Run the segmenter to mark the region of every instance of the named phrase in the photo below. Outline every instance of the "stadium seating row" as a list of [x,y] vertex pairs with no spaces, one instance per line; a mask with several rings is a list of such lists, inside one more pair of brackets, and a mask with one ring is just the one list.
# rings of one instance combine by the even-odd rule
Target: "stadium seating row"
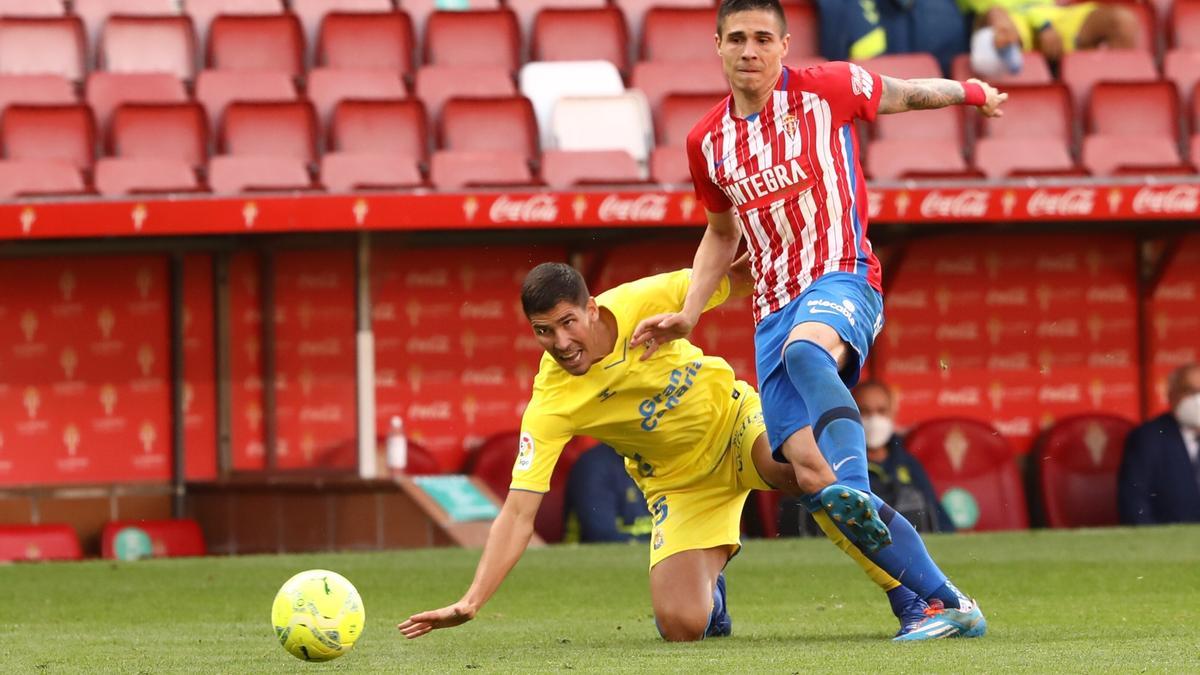
[[[132,551],[136,557],[175,557],[204,556],[206,551],[203,535],[197,522],[189,519],[163,520],[112,521],[105,524],[101,534],[101,556],[108,559],[124,558],[117,540],[127,528],[135,528],[136,546],[146,546],[148,550]],[[83,557],[79,539],[74,529],[67,524],[46,524],[42,525],[0,525],[0,561],[78,560]]]

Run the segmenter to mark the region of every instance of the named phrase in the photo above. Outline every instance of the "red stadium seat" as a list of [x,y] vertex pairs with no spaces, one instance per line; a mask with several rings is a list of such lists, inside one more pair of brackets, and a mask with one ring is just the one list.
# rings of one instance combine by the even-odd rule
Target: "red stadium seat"
[[537,15],[532,38],[532,61],[568,61],[605,60],[611,62],[623,73],[629,72],[628,43],[624,18],[616,8],[577,9],[557,8],[546,8]]
[[641,183],[645,181],[639,163],[626,152],[618,150],[606,151],[572,151],[548,150],[543,153],[541,160],[541,172],[542,182],[553,189],[566,190],[582,184],[603,184],[607,185]]
[[272,156],[218,156],[211,159],[208,166],[208,182],[211,189],[215,194],[234,194],[251,191],[285,191],[308,190],[313,187],[306,163],[302,160],[288,157]]
[[305,44],[302,30],[298,20],[294,15],[282,14],[270,16],[236,16],[222,15],[213,20],[208,38],[207,63],[210,68],[226,70],[256,70],[279,71],[294,77],[303,75]]
[[1084,138],[1081,155],[1083,165],[1094,175],[1111,175],[1122,169],[1135,171],[1139,169],[1160,171],[1182,166],[1178,148],[1178,125],[1180,108],[1175,86],[1166,82],[1140,83],[1104,83],[1096,84],[1092,91],[1087,118],[1088,135]]
[[521,152],[507,151],[450,151],[436,151],[431,158],[430,181],[438,190],[457,191],[472,187],[507,186],[528,186],[534,184],[534,178],[527,158]]
[[657,138],[660,145],[677,147],[681,149],[685,147],[687,136],[696,123],[724,98],[724,94],[671,94],[663,101],[657,121]]
[[335,110],[330,127],[329,145],[331,149],[345,152],[376,153],[412,157],[422,162],[428,159],[429,137],[424,107],[418,100],[393,101],[356,101],[343,101]]
[[403,12],[384,13],[333,13],[326,15],[319,34],[317,54],[317,64],[330,67],[361,69],[385,69],[397,71],[406,77],[412,77],[415,40],[410,18]]
[[0,16],[48,17],[63,16],[65,12],[64,3],[60,0],[0,0]]
[[224,155],[266,157],[287,157],[309,162],[315,161],[317,156],[317,132],[318,126],[313,108],[307,101],[273,103],[256,103],[234,102],[227,109],[221,126],[220,147]]
[[448,150],[487,151],[504,151],[521,153],[526,159],[533,159],[538,151],[538,135],[530,101],[522,97],[477,99],[453,99],[445,104],[439,124],[439,147]]
[[699,8],[654,6],[646,12],[642,25],[641,58],[646,61],[681,61],[705,63],[711,68],[721,71],[714,43],[715,27],[715,11],[710,7]]
[[184,0],[185,13],[190,16],[195,26],[197,36],[201,44],[207,44],[206,40],[213,20],[219,15],[263,15],[280,14],[286,10],[284,0]]
[[773,490],[771,491],[754,491],[752,495],[758,512],[762,538],[775,538],[779,536],[779,507],[782,497],[782,493]]
[[100,41],[99,58],[101,68],[108,71],[124,73],[166,73],[183,80],[192,80],[197,72],[196,55],[196,41],[190,19],[182,16],[155,16],[143,17],[117,16],[111,18],[105,23]]
[[[501,432],[490,437],[468,458],[468,471],[480,480],[502,501],[507,497],[512,476],[512,469],[517,457],[520,436],[518,432]],[[561,541],[563,534],[563,523],[566,486],[571,468],[582,453],[596,443],[591,439],[575,438],[563,450],[551,476],[549,492],[544,495],[535,522],[535,530],[543,540],[551,543]]]
[[1192,50],[1174,50],[1167,53],[1164,62],[1164,76],[1176,84],[1180,101],[1187,105],[1192,101],[1192,93],[1200,79],[1200,48]]
[[1072,416],[1058,421],[1040,437],[1033,453],[1040,463],[1038,473],[1042,504],[1048,526],[1058,528],[1115,525],[1119,522],[1117,510],[1117,477],[1125,438],[1135,425],[1126,419],[1106,414]]
[[1069,92],[1060,85],[1010,86],[1005,90],[1009,97],[1004,106],[1004,116],[999,118],[980,118],[980,136],[975,145],[975,164],[987,177],[997,179],[1029,172],[1045,173],[1054,171],[1073,172],[1074,166],[1070,151],[1073,125]]
[[48,524],[44,525],[0,525],[0,561],[76,560],[83,558],[78,536],[71,526],[64,524]]
[[790,36],[788,55],[784,62],[793,67],[803,59],[819,56],[819,19],[816,8],[811,2],[803,2],[787,3],[783,4],[787,25],[787,29]]
[[136,520],[114,521],[105,524],[101,534],[101,555],[107,559],[117,558],[116,536],[126,528],[137,528],[146,534],[150,540],[154,557],[187,557],[202,556],[207,553],[202,532],[198,523],[190,519],[172,519],[170,520]]
[[517,68],[520,62],[520,34],[515,15],[506,9],[473,11],[436,11],[429,17],[425,32],[425,63],[440,65],[495,66],[504,68],[511,73]]
[[435,120],[439,118],[445,102],[452,98],[488,98],[517,96],[517,92],[510,70],[500,66],[447,66],[427,65],[417,71],[414,89],[416,96],[423,101],[431,119]]
[[409,438],[407,445],[407,454],[404,474],[412,476],[441,474],[446,472],[434,454],[424,446]]
[[90,74],[87,80],[85,97],[96,118],[98,127],[102,131],[108,128],[109,120],[116,108],[125,103],[174,103],[188,101],[188,96],[182,82],[173,75],[165,73],[113,73],[98,71]]
[[[1006,91],[1008,86],[1021,85],[1049,84],[1054,81],[1054,77],[1044,56],[1039,52],[1026,52],[1023,56],[1023,66],[1021,71],[1015,74],[1005,73],[999,76],[993,76],[982,78]],[[960,54],[953,59],[951,69],[951,78],[962,81],[979,76],[971,69],[969,54]]]
[[62,160],[49,160],[32,159],[28,160],[0,160],[0,198],[8,199],[20,196],[38,196],[83,194],[88,191],[80,170],[70,163]]
[[1076,109],[1085,109],[1093,84],[1102,81],[1125,82],[1146,82],[1158,80],[1158,74],[1152,55],[1148,52],[1134,49],[1129,50],[1105,49],[1103,50],[1081,50],[1068,53],[1063,58],[1061,66],[1061,79],[1071,92]]
[[862,66],[871,72],[899,79],[932,78],[941,77],[941,71],[936,59],[929,53],[913,53],[911,54],[892,54],[875,57],[862,62]]
[[1170,34],[1171,46],[1175,48],[1200,49],[1200,0],[1175,0],[1170,21]]
[[650,160],[650,174],[653,182],[663,184],[677,185],[692,184],[689,167],[684,146],[660,146],[653,149]]
[[149,193],[195,192],[201,189],[194,170],[187,162],[170,159],[106,157],[96,161],[94,181],[98,193],[105,196],[118,196]]
[[972,173],[963,156],[961,147],[955,141],[942,139],[896,138],[872,140],[867,153],[865,170],[875,180],[895,180],[903,178],[940,177],[969,177]]
[[[609,3],[605,0],[505,0],[504,5],[516,14],[522,33],[533,36],[536,16],[542,9],[594,9],[607,7]],[[624,18],[622,14],[622,22],[624,25]]]
[[91,111],[86,105],[38,106],[13,105],[4,114],[0,132],[3,142],[5,159],[29,159],[66,161],[79,169],[88,169],[94,161],[96,135],[95,124]]
[[[699,94],[712,96],[714,103],[729,94],[729,86],[719,66],[708,62],[688,63],[656,62],[640,62],[634,65],[631,81],[631,87],[642,91],[656,116],[660,114],[661,105],[665,97],[675,94]],[[696,118],[693,124],[700,119]]]
[[0,74],[28,75],[33,74],[58,75],[77,82],[82,80],[86,71],[86,42],[82,22],[76,17],[19,18],[14,17],[0,17]]
[[341,101],[347,99],[369,100],[404,99],[407,94],[399,72],[390,70],[355,70],[335,68],[316,68],[309,72],[307,92],[310,99],[313,103],[321,120],[328,120],[336,105]]
[[196,82],[195,99],[204,106],[213,129],[218,128],[226,107],[233,101],[268,102],[292,101],[297,99],[297,93],[293,79],[287,73],[266,71],[223,71],[208,70],[200,72]]
[[612,4],[622,10],[628,25],[628,34],[635,44],[641,45],[644,26],[645,15],[653,7],[707,8],[712,14],[714,25],[709,33],[715,33],[715,13],[713,0],[612,0]]
[[426,185],[416,157],[370,153],[352,153],[331,151],[322,155],[320,165],[321,184],[330,192],[339,192],[370,189],[393,189],[414,188]]
[[336,13],[365,14],[380,14],[392,12],[396,9],[392,0],[290,0],[289,4],[291,9],[300,20],[309,43],[316,44],[324,21]]
[[177,0],[72,0],[72,12],[83,20],[88,36],[93,42],[98,41],[103,27],[109,17],[117,15],[146,17],[153,16],[179,16],[181,2]]
[[[922,462],[943,504],[954,519],[955,509],[947,505],[947,501],[973,503],[977,508],[978,518],[974,523],[955,521],[960,530],[988,531],[993,530],[1026,529],[1029,523],[1026,499],[1021,477],[1010,444],[988,424],[968,419],[939,419],[925,422],[912,429],[905,440],[909,450]],[[946,494],[953,492],[948,501]]]
[[123,106],[116,111],[109,136],[108,146],[110,154],[123,158],[152,159],[180,161],[193,168],[203,167],[207,159],[208,136],[208,125],[202,108],[194,103],[175,104],[144,104]]
[[78,103],[78,100],[71,82],[59,75],[0,75],[0,115],[11,104],[42,105],[57,105]]

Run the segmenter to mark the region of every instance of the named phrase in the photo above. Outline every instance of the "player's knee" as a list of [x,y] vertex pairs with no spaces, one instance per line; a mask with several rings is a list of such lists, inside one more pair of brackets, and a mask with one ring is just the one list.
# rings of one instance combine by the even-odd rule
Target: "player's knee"
[[688,642],[700,640],[704,638],[710,619],[709,613],[699,609],[689,610],[681,608],[657,612],[656,617],[656,625],[660,634],[664,640],[672,642]]
[[830,352],[816,342],[806,339],[800,339],[789,342],[783,351],[783,359],[789,375],[794,378],[798,377],[805,378],[812,376],[819,376],[824,371],[831,369],[836,373],[837,365]]
[[1113,14],[1113,29],[1108,41],[1110,46],[1114,48],[1134,48],[1138,46],[1139,41],[1140,25],[1138,19],[1132,11],[1124,7],[1111,7]]

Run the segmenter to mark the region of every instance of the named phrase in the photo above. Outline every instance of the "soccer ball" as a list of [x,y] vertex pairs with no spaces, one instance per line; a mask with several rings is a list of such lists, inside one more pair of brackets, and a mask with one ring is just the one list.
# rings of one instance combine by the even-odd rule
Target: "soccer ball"
[[317,569],[305,571],[295,575],[284,584],[275,597],[272,609],[272,621],[276,635],[286,651],[299,659],[311,661],[327,661],[343,655],[351,649],[361,634],[365,623],[365,610],[357,589],[344,577],[331,571]]

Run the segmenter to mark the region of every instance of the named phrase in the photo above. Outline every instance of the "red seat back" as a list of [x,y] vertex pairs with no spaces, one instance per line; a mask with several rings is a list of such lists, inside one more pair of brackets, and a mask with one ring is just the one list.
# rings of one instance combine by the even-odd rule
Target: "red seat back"
[[94,113],[100,130],[108,129],[111,116],[120,105],[127,103],[177,103],[187,101],[188,96],[182,82],[173,75],[166,73],[114,73],[99,71],[93,73],[87,78],[86,98]]
[[1070,52],[1063,57],[1061,68],[1061,80],[1071,91],[1075,106],[1081,109],[1086,105],[1093,86],[1101,81],[1140,82],[1156,81],[1159,77],[1152,54],[1146,51],[1135,49],[1106,49],[1104,50],[1081,50]]
[[435,455],[423,445],[409,438],[407,442],[407,449],[405,473],[412,476],[441,474],[445,472]]
[[59,75],[74,81],[81,81],[86,73],[86,42],[82,22],[76,17],[55,17],[33,18],[0,17],[0,74],[48,74]]
[[1004,116],[997,118],[985,118],[981,117],[981,136],[996,138],[1055,138],[1069,145],[1072,138],[1072,109],[1069,93],[1061,84],[1044,85],[1015,85],[1004,90],[1010,96],[1004,105]]
[[13,105],[6,110],[0,123],[5,157],[9,159],[50,159],[66,161],[81,169],[90,167],[94,158],[96,131],[91,110],[85,105],[41,106],[23,106]]
[[1162,136],[1177,140],[1180,109],[1176,87],[1167,81],[1142,83],[1099,83],[1093,88],[1088,108],[1087,124],[1089,133],[1117,136]]
[[130,527],[140,529],[148,535],[152,546],[153,557],[187,557],[202,556],[206,554],[206,548],[202,532],[198,523],[191,519],[168,519],[164,520],[131,520],[109,521],[104,527],[101,534],[101,556],[110,559],[116,558],[115,540],[117,535],[123,530]]
[[685,145],[687,136],[696,122],[721,101],[724,94],[672,94],[664,98],[657,121],[657,128],[659,144],[665,146],[674,146],[682,149]]
[[78,538],[71,526],[64,524],[48,524],[44,525],[0,525],[0,561],[73,560],[82,559],[82,554]]
[[235,102],[227,108],[222,124],[221,147],[224,154],[239,155],[290,157],[312,162],[316,159],[316,143],[317,125],[315,113],[311,105],[305,101],[274,103],[251,103]]
[[365,69],[385,69],[397,71],[405,75],[411,74],[413,70],[414,37],[412,24],[408,15],[402,12],[376,13],[339,13],[326,14],[321,26],[317,55],[319,64],[327,67]]
[[[1026,497],[1010,444],[992,427],[976,420],[951,418],[926,421],[914,428],[905,439],[908,449],[922,462],[941,500],[953,517],[957,510],[947,501],[974,501],[979,517],[974,523],[955,521],[960,529],[980,531],[1018,529],[1026,529],[1029,524]],[[948,500],[947,493],[955,492]]]
[[166,73],[185,80],[192,80],[197,72],[195,35],[190,18],[183,16],[116,16],[109,19],[104,25],[99,52],[101,68],[114,72],[145,72]]
[[556,8],[544,9],[537,15],[532,38],[532,61],[546,61],[605,60],[611,62],[623,73],[629,68],[625,19],[618,10],[610,7],[606,8],[578,9]]
[[385,99],[401,99],[406,97],[407,93],[399,71],[382,69],[368,70],[355,70],[335,68],[315,68],[309,72],[307,91],[308,96],[313,103],[321,120],[327,121],[338,103],[346,99],[372,100]]
[[812,3],[805,1],[798,2],[785,2],[783,6],[787,23],[787,29],[790,36],[787,62],[792,63],[805,58],[819,56],[819,19],[816,8]]
[[1174,0],[1174,4],[1171,17],[1170,33],[1172,46],[1178,48],[1200,49],[1200,0]]
[[0,75],[0,116],[11,104],[51,105],[72,104],[78,102],[74,89],[68,80],[59,75]]
[[429,17],[425,32],[425,63],[447,65],[498,66],[512,72],[519,64],[520,34],[515,15],[507,9],[493,10],[461,11],[436,11]]
[[1049,527],[1075,527],[1115,525],[1119,522],[1117,510],[1117,477],[1125,439],[1135,425],[1124,418],[1105,414],[1071,416],[1058,421],[1042,435],[1035,447],[1035,455],[1038,459],[1041,499]]
[[205,70],[198,76],[195,89],[195,99],[203,105],[208,115],[210,124],[214,129],[219,128],[228,104],[234,101],[250,101],[263,102],[296,100],[297,96],[296,88],[291,77],[284,72],[262,71],[233,71]]
[[443,109],[439,127],[440,147],[450,150],[493,151],[506,151],[522,153],[527,159],[532,159],[537,153],[539,139],[531,102],[523,97],[506,98],[454,99],[446,103]]
[[[675,95],[702,95],[709,98],[713,105],[729,93],[728,84],[719,68],[707,63],[641,62],[634,65],[630,87],[642,91],[656,116],[661,115],[661,106],[667,97]],[[698,117],[692,120],[692,125],[699,121]]]
[[416,75],[414,88],[416,96],[423,101],[431,120],[439,119],[445,102],[453,98],[506,97],[516,96],[517,92],[510,70],[500,66],[454,66],[428,65],[419,69]]
[[252,16],[220,15],[213,21],[208,39],[207,60],[209,67],[224,70],[265,70],[282,72],[294,77],[302,75],[304,71],[303,60],[305,43],[299,20],[291,14]]
[[336,107],[330,127],[330,148],[337,151],[408,156],[425,162],[428,158],[428,136],[425,109],[421,102],[416,100],[380,101],[349,100],[342,102]]
[[196,103],[175,104],[143,104],[122,106],[114,116],[109,141],[110,153],[116,156],[131,158],[152,158],[181,160],[196,168],[202,167],[207,160],[208,127],[203,109]]
[[692,61],[706,63],[713,68],[719,69],[719,63],[714,42],[716,14],[712,8],[666,7],[653,7],[646,12],[643,20],[641,49],[642,59],[646,61]]

